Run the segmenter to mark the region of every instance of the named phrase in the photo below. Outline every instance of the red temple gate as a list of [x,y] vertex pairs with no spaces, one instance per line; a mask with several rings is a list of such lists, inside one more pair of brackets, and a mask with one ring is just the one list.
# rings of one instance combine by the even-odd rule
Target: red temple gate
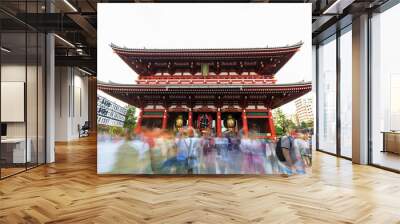
[[140,109],[136,132],[142,131],[142,126],[175,129],[180,125],[184,127],[192,127],[199,130],[207,128],[217,136],[222,136],[224,131],[231,131],[240,132],[246,135],[250,132],[255,132],[260,138],[275,138],[276,135],[272,113],[273,109],[285,104],[305,94],[311,90],[311,82],[304,82],[285,84],[276,84],[275,73],[300,49],[302,43],[290,46],[273,48],[221,49],[137,49],[121,48],[111,44],[114,52],[120,56],[139,76],[136,84],[121,84],[99,83],[98,88]]

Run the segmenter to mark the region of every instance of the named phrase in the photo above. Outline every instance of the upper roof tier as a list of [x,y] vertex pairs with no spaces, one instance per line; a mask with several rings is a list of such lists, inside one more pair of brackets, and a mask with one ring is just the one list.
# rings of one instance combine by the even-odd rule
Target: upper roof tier
[[233,72],[239,74],[244,72],[255,73],[269,77],[273,77],[295,53],[299,50],[303,43],[301,42],[293,45],[281,47],[251,48],[205,49],[136,49],[121,47],[111,44],[111,48],[140,76],[154,75],[158,73],[166,73],[170,74],[181,73],[189,73],[194,75],[199,73],[205,75],[209,73],[219,74],[225,72]]

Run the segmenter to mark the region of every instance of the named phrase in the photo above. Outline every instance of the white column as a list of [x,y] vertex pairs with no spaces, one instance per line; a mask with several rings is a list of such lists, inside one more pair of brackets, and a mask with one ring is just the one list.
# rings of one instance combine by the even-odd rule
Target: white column
[[54,143],[55,129],[55,52],[54,54],[55,49],[54,34],[47,34],[46,39],[46,64],[47,62],[46,69],[46,163],[51,163],[55,161],[55,147]]
[[[316,84],[317,76],[317,49],[315,45],[312,45],[312,93],[313,103],[312,108],[314,120],[313,123],[314,123],[313,130],[315,130],[317,130],[316,123],[317,123],[315,118],[317,117],[316,111],[316,107],[319,106],[316,104],[317,100],[316,95],[317,97],[317,82]],[[315,131],[314,132],[314,134],[312,138],[312,149],[316,149],[316,135]]]
[[[45,107],[46,113],[46,150],[46,163],[51,163],[55,162],[55,138],[54,140],[55,134],[55,41],[53,32],[46,35],[46,78],[45,76],[46,82],[46,109]],[[46,12],[50,13],[55,11],[54,4],[50,1],[46,1]]]
[[368,15],[361,15],[361,16],[353,20],[352,29],[352,93],[353,97],[352,102],[352,159],[354,163],[361,164],[368,164]]

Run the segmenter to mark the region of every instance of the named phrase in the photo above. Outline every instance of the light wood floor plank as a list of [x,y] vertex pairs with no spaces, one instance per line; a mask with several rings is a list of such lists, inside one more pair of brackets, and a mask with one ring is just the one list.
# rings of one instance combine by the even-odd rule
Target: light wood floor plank
[[225,176],[158,176],[110,175],[100,176],[96,174],[96,138],[90,137],[67,144],[56,144],[56,163],[40,167],[4,180],[0,181],[0,223],[174,223],[400,223],[400,175],[368,166],[354,165],[349,161],[321,153],[314,153],[313,172],[307,175],[290,177],[245,175]]

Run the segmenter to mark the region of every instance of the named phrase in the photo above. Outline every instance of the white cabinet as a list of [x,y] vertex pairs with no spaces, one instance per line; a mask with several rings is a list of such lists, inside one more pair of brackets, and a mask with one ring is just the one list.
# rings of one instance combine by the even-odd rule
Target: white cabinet
[[6,82],[2,81],[1,84],[1,122],[24,122],[24,104],[25,96],[24,98],[25,92],[25,82]]
[[[20,163],[31,162],[32,160],[32,156],[31,149],[32,143],[31,139],[28,138],[25,143],[25,138],[9,138],[1,140],[2,147],[4,146],[12,149],[12,163]],[[25,144],[27,143],[26,152],[25,149]]]

